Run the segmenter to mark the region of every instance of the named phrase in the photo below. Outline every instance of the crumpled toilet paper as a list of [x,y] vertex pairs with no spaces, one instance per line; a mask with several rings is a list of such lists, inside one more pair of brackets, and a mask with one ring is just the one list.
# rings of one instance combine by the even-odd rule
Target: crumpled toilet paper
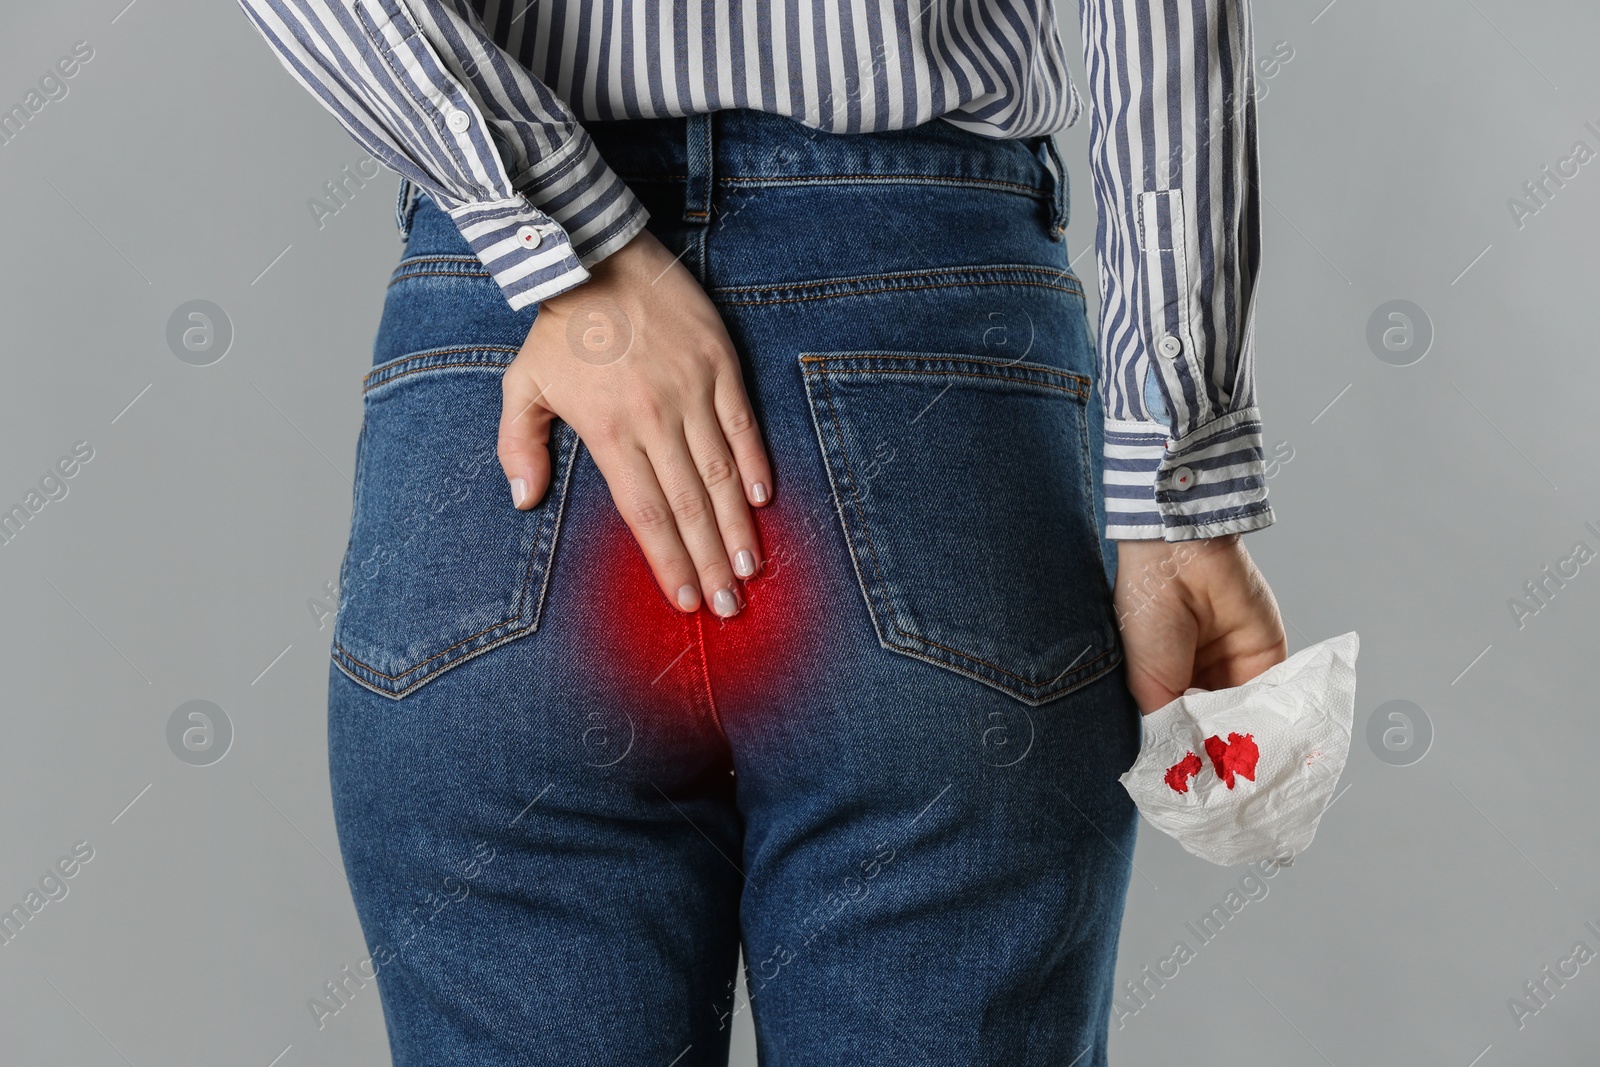
[[1135,764],[1119,778],[1144,816],[1194,855],[1223,866],[1276,858],[1284,866],[1309,845],[1346,761],[1351,738],[1358,634],[1353,631],[1308,646],[1244,685],[1216,691],[1193,689],[1142,719],[1142,747]]

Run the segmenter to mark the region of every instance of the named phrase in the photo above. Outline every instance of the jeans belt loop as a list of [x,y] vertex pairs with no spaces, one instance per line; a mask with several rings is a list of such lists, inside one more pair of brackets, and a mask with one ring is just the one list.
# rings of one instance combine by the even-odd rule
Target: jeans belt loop
[[413,195],[415,187],[409,179],[401,176],[395,210],[395,218],[398,231],[402,240],[408,240],[414,211],[416,205]]
[[706,226],[710,221],[714,179],[713,166],[712,113],[686,115],[687,142],[686,147],[686,170],[684,222]]
[[1044,136],[1045,146],[1054,170],[1052,215],[1050,226],[1050,237],[1054,240],[1063,239],[1069,222],[1070,207],[1069,184],[1068,174],[1057,147],[1054,134]]

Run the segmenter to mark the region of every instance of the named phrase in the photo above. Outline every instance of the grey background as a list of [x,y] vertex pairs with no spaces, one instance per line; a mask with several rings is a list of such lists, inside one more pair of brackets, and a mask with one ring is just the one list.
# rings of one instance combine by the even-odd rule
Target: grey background
[[[79,39],[96,55],[0,156],[0,308],[6,359],[0,402],[0,503],[9,508],[79,439],[95,456],[1,554],[0,904],[10,907],[80,839],[95,856],[0,955],[0,1063],[373,1065],[387,1062],[380,1007],[371,985],[319,1030],[306,1001],[366,952],[340,870],[327,788],[324,708],[329,632],[307,606],[336,575],[347,530],[360,389],[388,273],[400,250],[391,217],[396,180],[386,171],[318,229],[306,202],[364,153],[286,74],[232,3],[100,0],[62,5],[8,5],[0,19],[0,106],[9,107]],[[1600,1044],[1600,961],[1589,963],[1519,1029],[1506,1002],[1582,941],[1599,952],[1600,852],[1596,852],[1593,673],[1600,562],[1589,563],[1520,629],[1507,602],[1581,540],[1600,550],[1600,489],[1594,449],[1600,161],[1590,162],[1519,229],[1506,202],[1581,140],[1600,151],[1600,8],[1568,2],[1300,0],[1255,10],[1258,56],[1287,41],[1294,57],[1266,79],[1261,111],[1266,260],[1256,332],[1268,447],[1282,444],[1270,489],[1279,522],[1247,539],[1291,623],[1291,650],[1353,628],[1362,636],[1355,742],[1339,795],[1312,848],[1203,946],[1184,928],[1222,901],[1244,872],[1207,866],[1147,825],[1142,829],[1117,968],[1120,983],[1188,941],[1197,956],[1114,1031],[1113,1061],[1266,1064],[1592,1064]],[[168,315],[194,298],[220,304],[237,333],[227,357],[206,368],[181,363],[165,341]],[[1426,359],[1400,368],[1377,359],[1365,340],[1370,315],[1394,298],[1416,302],[1437,332]],[[167,746],[168,717],[188,700],[213,700],[233,723],[232,750],[211,766],[186,765]],[[1373,709],[1398,698],[1422,707],[1436,735],[1424,760],[1386,764],[1364,740]],[[1094,278],[1085,121],[1060,137],[1076,189],[1071,241],[1086,281]],[[755,1062],[745,1012],[732,1060]],[[1068,50],[1077,50],[1076,4],[1061,6]]]

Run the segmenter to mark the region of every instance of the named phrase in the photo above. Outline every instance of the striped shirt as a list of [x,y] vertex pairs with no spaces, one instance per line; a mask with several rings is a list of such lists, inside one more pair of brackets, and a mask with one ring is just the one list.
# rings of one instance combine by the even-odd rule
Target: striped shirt
[[[938,119],[995,139],[1050,135],[1076,122],[1083,106],[1066,66],[1053,0],[237,0],[288,70],[380,161],[422,189],[450,216],[517,310],[586,282],[590,267],[638,234],[649,214],[595,150],[583,120],[687,115],[738,107],[775,112],[831,134],[898,129]],[[1252,32],[1248,0],[1078,0],[1091,114],[1091,171],[1099,218],[1096,239],[1101,299],[1097,354],[1105,413],[1105,496],[1108,538],[1185,540],[1253,530],[1271,524],[1254,387],[1252,332],[1259,240]]]

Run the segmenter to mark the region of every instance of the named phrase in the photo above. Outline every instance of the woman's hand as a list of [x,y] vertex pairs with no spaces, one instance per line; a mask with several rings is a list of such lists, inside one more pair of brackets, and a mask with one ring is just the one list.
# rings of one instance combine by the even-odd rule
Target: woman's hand
[[1124,645],[1126,681],[1142,713],[1149,714],[1182,695],[1190,687],[1215,690],[1244,684],[1288,657],[1285,635],[1275,597],[1236,533],[1219,538],[1171,543],[1160,540],[1118,540],[1118,564],[1114,601]]
[[498,454],[518,509],[535,507],[550,485],[551,461],[548,446],[551,419],[559,417],[574,429],[589,450],[667,599],[687,613],[707,602],[720,617],[735,615],[743,603],[738,580],[755,576],[762,562],[751,508],[771,500],[772,473],[743,384],[738,358],[718,311],[692,274],[648,231],[643,232],[593,268],[588,282],[543,302],[519,354],[505,371]]

